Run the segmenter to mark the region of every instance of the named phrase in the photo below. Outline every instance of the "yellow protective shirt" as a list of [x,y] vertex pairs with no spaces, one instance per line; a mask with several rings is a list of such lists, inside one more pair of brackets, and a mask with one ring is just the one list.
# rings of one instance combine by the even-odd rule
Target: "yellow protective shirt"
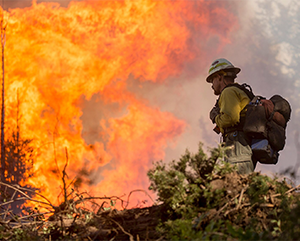
[[246,105],[250,102],[250,100],[246,93],[242,90],[237,87],[233,86],[229,86],[231,87],[226,87],[221,93],[219,99],[218,104],[220,108],[220,113],[217,117],[216,115],[215,121],[217,125],[221,130],[221,131],[224,135],[224,128],[232,127],[233,126],[239,123],[240,117],[245,115],[245,110],[243,110]]

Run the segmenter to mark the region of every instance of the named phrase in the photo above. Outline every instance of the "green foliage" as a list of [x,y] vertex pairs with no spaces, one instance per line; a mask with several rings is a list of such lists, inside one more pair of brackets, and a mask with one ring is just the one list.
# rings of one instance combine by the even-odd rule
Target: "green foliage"
[[13,228],[8,226],[9,225],[1,225],[0,228],[0,240],[13,240],[32,241],[37,241],[41,239],[38,237],[38,233],[37,231],[32,229],[31,225],[24,226],[20,227]]
[[174,161],[167,165],[161,161],[155,163],[153,168],[149,170],[148,174],[150,185],[149,189],[157,192],[158,201],[162,202],[165,208],[164,218],[158,230],[168,239],[173,240],[269,240],[288,240],[298,238],[300,233],[300,212],[298,196],[291,194],[292,186],[284,180],[280,180],[277,176],[273,178],[257,173],[246,175],[240,175],[235,172],[235,167],[223,162],[224,154],[227,150],[220,146],[210,150],[210,158],[204,153],[202,144],[200,142],[198,152],[194,155],[187,150],[178,162]]
[[268,193],[268,191],[271,185],[271,178],[267,176],[260,175],[259,175],[252,176],[251,181],[251,182],[248,189],[247,190],[247,194],[249,195],[251,202],[251,204],[258,203],[264,203],[265,201],[264,197],[263,195]]
[[[198,153],[192,155],[187,149],[185,153],[178,162],[173,161],[168,167],[161,161],[154,164],[154,168],[148,171],[148,176],[151,182],[149,189],[158,192],[158,200],[162,202],[166,205],[167,210],[174,214],[191,218],[195,211],[195,207],[205,206],[209,203],[211,199],[217,198],[220,195],[218,191],[213,193],[209,191],[208,187],[205,187],[207,179],[211,178],[213,168],[214,168],[216,161],[223,159],[222,148],[211,150],[212,157],[207,159],[207,156],[203,151],[201,142],[200,144]],[[231,167],[224,168],[229,172]]]

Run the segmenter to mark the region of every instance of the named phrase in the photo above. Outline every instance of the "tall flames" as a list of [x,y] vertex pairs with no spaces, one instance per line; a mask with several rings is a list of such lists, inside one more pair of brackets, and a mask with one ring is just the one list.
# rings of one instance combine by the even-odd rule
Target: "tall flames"
[[[152,161],[163,159],[165,148],[184,132],[186,123],[170,113],[161,111],[158,106],[152,106],[147,99],[142,99],[133,91],[128,88],[128,79],[135,79],[141,84],[149,81],[159,85],[172,76],[179,76],[187,64],[206,58],[208,54],[204,47],[212,38],[216,44],[210,49],[216,51],[229,41],[228,36],[236,21],[235,17],[227,10],[224,2],[196,1],[159,1],[147,0],[133,1],[129,0],[101,1],[88,0],[83,2],[71,2],[66,9],[55,3],[39,3],[33,2],[31,8],[19,9],[11,9],[4,13],[4,20],[7,24],[6,31],[5,60],[6,98],[6,136],[10,136],[19,124],[21,138],[31,139],[37,154],[34,167],[34,176],[27,179],[24,183],[41,189],[42,194],[55,203],[62,184],[61,174],[68,160],[67,173],[70,180],[80,173],[86,173],[93,183],[83,182],[81,188],[96,195],[121,195],[135,189],[147,189],[148,183],[146,173],[151,166]],[[93,98],[96,105],[102,105],[104,112],[96,116],[98,125],[95,129],[83,125],[82,117],[85,111],[93,112],[93,108],[86,109],[84,104]],[[93,141],[89,136],[90,131],[96,133],[97,138]]]

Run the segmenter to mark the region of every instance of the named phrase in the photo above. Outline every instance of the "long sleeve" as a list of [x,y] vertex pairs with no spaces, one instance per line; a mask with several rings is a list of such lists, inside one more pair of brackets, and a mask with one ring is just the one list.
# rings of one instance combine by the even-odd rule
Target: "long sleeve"
[[215,120],[217,125],[221,128],[222,133],[224,133],[224,128],[230,127],[235,125],[239,123],[240,117],[240,113],[249,102],[250,100],[246,94],[241,90],[236,87],[232,86],[224,89],[221,94],[218,102],[220,109],[220,113],[216,118]]

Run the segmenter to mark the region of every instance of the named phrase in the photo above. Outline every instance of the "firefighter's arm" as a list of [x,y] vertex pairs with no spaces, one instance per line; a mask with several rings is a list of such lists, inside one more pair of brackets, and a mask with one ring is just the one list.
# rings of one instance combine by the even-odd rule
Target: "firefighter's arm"
[[216,116],[220,114],[220,108],[218,106],[214,106],[210,112],[210,118],[213,124],[215,123],[215,120]]
[[[213,124],[215,124],[215,120],[216,116],[220,114],[220,109],[218,104],[218,100],[217,100],[215,105],[210,112],[210,115],[209,116]],[[216,125],[214,129],[213,129],[218,135],[221,132],[220,128]]]
[[[213,124],[215,124],[215,120],[216,116],[218,116],[220,113],[220,109],[217,105],[215,106],[214,106],[210,112],[210,118]],[[218,135],[221,132],[220,128],[216,125],[214,129],[213,129]]]
[[236,88],[227,88],[222,91],[219,101],[220,113],[215,117],[215,121],[218,127],[222,129],[236,125],[239,122],[241,109],[240,102],[238,95],[235,89]]

